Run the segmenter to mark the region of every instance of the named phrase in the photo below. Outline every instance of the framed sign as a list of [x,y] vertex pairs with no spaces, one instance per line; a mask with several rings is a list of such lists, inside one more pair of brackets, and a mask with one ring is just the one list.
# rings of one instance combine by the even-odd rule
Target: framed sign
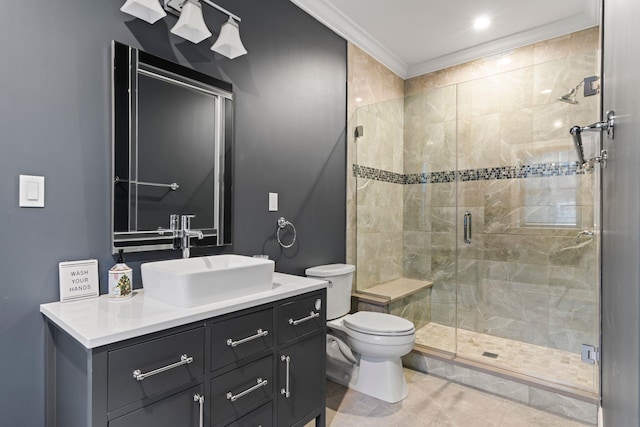
[[87,298],[96,297],[99,295],[98,261],[94,259],[78,261],[62,262],[59,263],[59,273],[60,301],[63,302]]

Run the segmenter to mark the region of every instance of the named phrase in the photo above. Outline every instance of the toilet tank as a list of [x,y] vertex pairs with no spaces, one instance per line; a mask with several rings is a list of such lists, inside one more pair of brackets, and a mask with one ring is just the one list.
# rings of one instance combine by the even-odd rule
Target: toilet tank
[[305,269],[306,276],[323,280],[330,282],[327,288],[327,320],[331,320],[342,316],[350,312],[351,304],[351,297],[353,273],[356,266],[348,264],[331,264],[313,267]]

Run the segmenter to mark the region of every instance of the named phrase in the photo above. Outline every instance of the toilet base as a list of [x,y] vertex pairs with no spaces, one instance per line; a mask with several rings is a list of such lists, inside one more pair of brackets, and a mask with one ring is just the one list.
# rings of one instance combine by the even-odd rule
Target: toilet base
[[352,370],[349,375],[346,370],[328,369],[327,375],[330,380],[349,388],[389,403],[397,403],[407,397],[408,393],[408,388],[402,367],[402,363],[400,358],[387,359],[373,358],[364,356],[360,356],[358,364],[352,367]]

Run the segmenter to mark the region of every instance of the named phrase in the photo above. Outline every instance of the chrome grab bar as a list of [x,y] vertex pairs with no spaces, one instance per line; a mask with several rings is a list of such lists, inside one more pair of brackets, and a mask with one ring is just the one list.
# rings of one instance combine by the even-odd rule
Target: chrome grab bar
[[281,394],[288,398],[290,397],[290,356],[281,355],[281,361],[286,363],[286,388],[282,388],[281,390]]
[[226,397],[226,398],[232,402],[234,402],[240,398],[258,389],[267,385],[268,381],[261,378],[257,378],[257,384],[243,391],[236,395],[233,395],[231,391],[227,392]]
[[239,340],[234,342],[231,338],[227,339],[226,344],[231,347],[235,347],[239,345],[253,340],[258,338],[263,337],[268,335],[268,330],[263,331],[262,329],[258,329],[256,334]]
[[603,167],[606,167],[607,154],[605,149],[602,151],[600,156],[589,159],[584,158],[583,144],[582,140],[581,133],[585,131],[594,131],[599,132],[606,131],[607,135],[607,138],[612,140],[614,137],[615,115],[614,111],[612,110],[606,112],[606,120],[582,127],[580,126],[573,126],[569,131],[573,139],[574,148],[575,148],[579,163],[581,166],[587,163],[592,163],[596,162],[601,163]]
[[189,364],[193,362],[193,357],[190,357],[185,354],[183,354],[180,361],[154,370],[146,373],[142,373],[141,370],[137,369],[133,371],[133,378],[137,380],[137,381],[141,381],[148,377],[170,370],[183,365]]
[[199,402],[199,427],[204,427],[203,413],[205,397],[198,394],[193,395],[194,402]]
[[466,211],[464,215],[463,222],[463,235],[464,243],[468,245],[471,244],[472,240],[472,215],[470,211]]
[[288,322],[291,325],[297,326],[299,324],[310,320],[316,318],[320,316],[320,314],[313,311],[311,311],[309,316],[297,320],[293,320],[291,317]]

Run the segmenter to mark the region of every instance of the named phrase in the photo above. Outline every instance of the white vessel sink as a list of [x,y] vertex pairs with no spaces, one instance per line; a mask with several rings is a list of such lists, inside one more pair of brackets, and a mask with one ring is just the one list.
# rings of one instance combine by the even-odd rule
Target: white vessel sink
[[145,263],[141,265],[141,271],[145,298],[149,298],[175,306],[182,307],[191,307],[209,304],[256,293],[271,290],[273,285],[274,261],[237,255],[215,255],[217,256],[198,257]]

